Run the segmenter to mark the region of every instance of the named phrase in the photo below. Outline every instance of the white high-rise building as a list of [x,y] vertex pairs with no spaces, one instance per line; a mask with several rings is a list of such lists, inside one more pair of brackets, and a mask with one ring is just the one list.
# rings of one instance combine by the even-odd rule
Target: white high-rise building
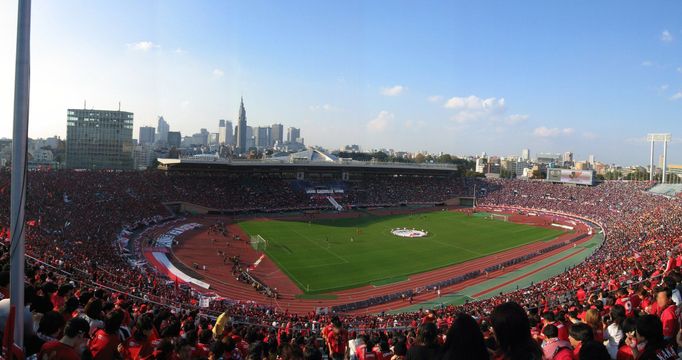
[[595,156],[591,154],[588,157],[588,162],[590,165],[594,165],[595,163]]
[[269,145],[274,145],[275,143],[282,144],[284,139],[284,129],[282,124],[273,124],[271,127],[271,144]]
[[170,129],[168,123],[164,120],[163,116],[159,116],[158,118],[157,131],[156,138],[156,142],[166,143],[168,139],[168,133]]
[[530,159],[530,150],[526,148],[522,150],[521,159],[527,161],[531,160]]
[[287,142],[292,143],[294,143],[299,142],[300,136],[300,128],[289,127],[287,130]]

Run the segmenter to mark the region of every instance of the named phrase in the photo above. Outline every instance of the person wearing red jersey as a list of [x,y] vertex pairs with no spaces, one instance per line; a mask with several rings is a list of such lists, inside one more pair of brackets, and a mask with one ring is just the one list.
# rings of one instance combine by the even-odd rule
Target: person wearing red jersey
[[616,356],[616,360],[635,360],[632,349],[628,344],[636,344],[636,335],[635,337],[637,318],[627,318],[623,321],[623,325],[622,329],[624,337],[623,341],[621,341]]
[[332,323],[332,330],[327,335],[327,344],[330,356],[334,360],[340,360],[344,358],[346,354],[348,338],[347,331],[343,327],[339,319],[335,319]]
[[151,339],[153,332],[153,320],[150,314],[145,314],[138,319],[133,335],[117,348],[125,360],[144,360],[153,358],[154,346]]
[[[568,335],[568,330],[567,326],[565,326],[563,322],[556,320],[553,312],[547,311],[542,314],[542,324],[543,328],[548,325],[555,325],[558,330],[558,338],[562,340],[568,341],[569,333]],[[542,334],[542,329],[540,331]]]
[[670,344],[664,339],[663,330],[663,325],[660,319],[653,315],[646,315],[637,319],[636,331],[634,341],[629,336],[626,340],[626,344],[631,347],[634,358],[638,360],[679,360],[678,354]]
[[66,325],[64,332],[64,336],[58,341],[50,341],[43,344],[37,358],[43,360],[80,360],[85,346],[87,343],[90,327],[87,321],[81,318],[72,318]]
[[556,326],[549,324],[543,328],[543,334],[545,338],[541,345],[543,352],[543,359],[552,360],[573,360],[573,353],[571,345],[568,341],[559,339],[558,336],[558,330]]
[[579,354],[582,344],[587,342],[594,341],[594,335],[592,329],[588,324],[584,323],[580,323],[578,324],[573,324],[569,331],[569,339],[570,343],[573,348],[573,356],[575,360],[579,359]]
[[663,325],[663,335],[666,340],[669,341],[675,338],[680,328],[677,313],[677,307],[672,300],[672,289],[665,287],[658,288],[656,299],[657,307],[657,313]]
[[123,318],[123,313],[119,311],[113,311],[104,319],[104,328],[96,330],[89,344],[89,349],[94,359],[112,359],[117,351],[117,348],[120,343],[120,338],[118,334]]
[[576,297],[581,305],[582,304],[586,301],[587,295],[584,289],[584,285],[580,285],[576,293]]
[[624,307],[627,317],[634,317],[634,308],[632,304],[630,296],[625,288],[620,288],[616,293],[616,298],[615,305],[620,305]]

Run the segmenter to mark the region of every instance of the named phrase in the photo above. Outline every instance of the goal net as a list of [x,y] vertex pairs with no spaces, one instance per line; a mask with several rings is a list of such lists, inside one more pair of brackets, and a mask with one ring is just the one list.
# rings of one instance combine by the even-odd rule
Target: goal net
[[490,219],[493,220],[505,221],[506,222],[508,221],[509,215],[501,214],[490,214]]
[[256,250],[263,251],[267,249],[268,244],[266,239],[259,235],[255,235],[250,237],[250,243],[253,249]]

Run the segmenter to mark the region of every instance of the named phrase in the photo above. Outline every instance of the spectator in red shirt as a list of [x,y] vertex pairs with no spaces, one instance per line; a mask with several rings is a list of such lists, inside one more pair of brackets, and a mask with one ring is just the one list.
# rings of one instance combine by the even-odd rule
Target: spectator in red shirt
[[672,290],[667,287],[661,287],[657,289],[657,295],[656,299],[658,315],[662,324],[663,337],[668,341],[673,340],[677,334],[679,329],[679,325],[676,306],[672,300]]
[[154,347],[150,338],[153,332],[153,320],[149,314],[144,314],[138,319],[135,330],[132,336],[124,342],[122,347],[118,347],[124,359],[140,360],[141,359],[150,359],[153,355]]
[[104,321],[104,328],[96,330],[92,339],[89,344],[89,349],[94,359],[113,359],[116,353],[118,345],[120,344],[120,339],[118,332],[123,320],[123,313],[116,310],[107,315]]
[[548,360],[572,360],[573,358],[572,346],[568,341],[559,339],[558,334],[558,329],[554,324],[549,324],[543,328],[543,334],[545,338],[542,344],[543,355],[543,359]]
[[347,349],[348,337],[347,331],[343,328],[342,324],[339,319],[335,319],[332,323],[332,330],[328,333],[327,338],[327,343],[330,356],[334,360],[340,360],[344,358]]
[[70,298],[73,294],[74,289],[72,285],[68,284],[64,284],[59,287],[58,291],[51,296],[51,301],[54,307],[54,311],[60,311],[63,306],[65,305],[66,299]]
[[632,350],[634,358],[638,360],[678,360],[679,358],[673,347],[664,339],[663,332],[663,325],[660,319],[653,315],[646,315],[637,319],[636,333],[636,342],[629,339],[627,341]]
[[585,323],[589,325],[592,329],[594,336],[593,340],[599,342],[603,342],[604,340],[603,330],[604,326],[601,320],[599,311],[596,309],[590,309],[586,312],[585,319]]
[[87,342],[90,327],[86,320],[79,318],[74,318],[67,323],[64,332],[64,336],[58,341],[49,341],[42,346],[37,358],[43,360],[80,360],[85,346]]
[[579,353],[581,348],[583,344],[590,341],[594,341],[594,335],[592,329],[588,324],[584,323],[580,323],[578,324],[573,324],[569,331],[569,340],[573,348],[573,357],[575,360],[579,359]]
[[636,344],[636,338],[635,334],[636,330],[636,325],[637,321],[636,318],[628,318],[623,321],[622,329],[624,336],[620,342],[616,357],[616,360],[635,360],[632,349],[628,344]]

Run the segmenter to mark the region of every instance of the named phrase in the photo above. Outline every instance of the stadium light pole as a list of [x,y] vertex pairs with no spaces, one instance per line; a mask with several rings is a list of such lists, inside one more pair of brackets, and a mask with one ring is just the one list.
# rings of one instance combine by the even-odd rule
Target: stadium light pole
[[14,111],[11,165],[11,216],[10,231],[11,235],[10,252],[10,306],[15,308],[14,342],[18,347],[23,348],[24,321],[24,288],[25,224],[26,178],[27,143],[29,111],[30,79],[30,34],[31,0],[19,0],[18,12],[15,75]]
[[650,152],[650,165],[649,170],[650,172],[649,181],[653,181],[654,173],[654,144],[655,142],[653,137],[651,137]]

